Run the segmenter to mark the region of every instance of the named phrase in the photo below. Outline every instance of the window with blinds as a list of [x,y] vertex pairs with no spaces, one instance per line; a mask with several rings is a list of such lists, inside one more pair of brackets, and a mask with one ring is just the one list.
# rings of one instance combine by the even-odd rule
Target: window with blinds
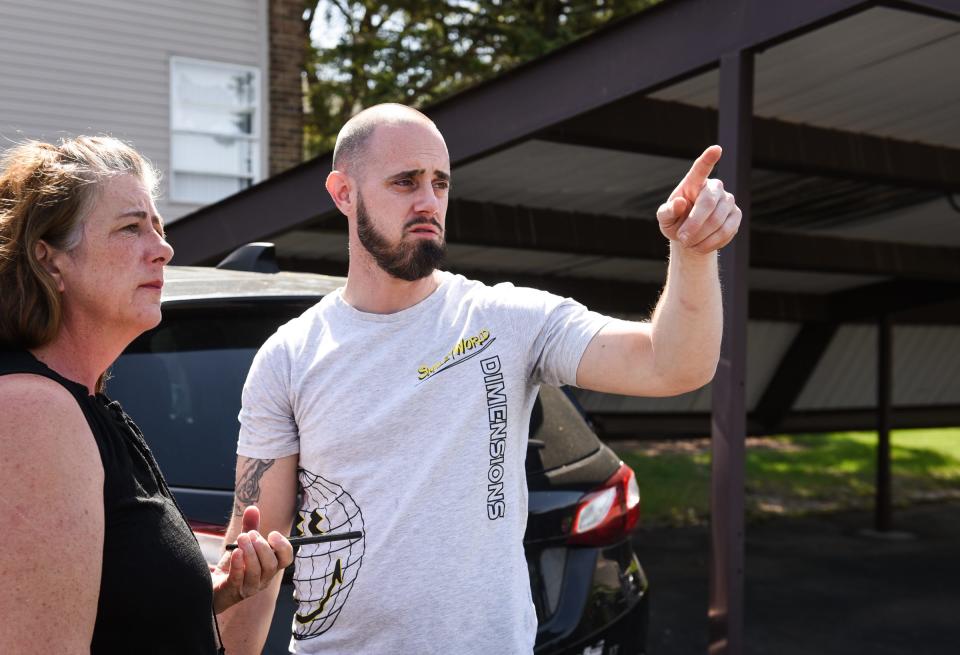
[[176,57],[171,59],[171,139],[170,200],[174,202],[205,204],[211,203],[244,189],[260,179],[260,115],[261,107],[260,72],[258,68]]

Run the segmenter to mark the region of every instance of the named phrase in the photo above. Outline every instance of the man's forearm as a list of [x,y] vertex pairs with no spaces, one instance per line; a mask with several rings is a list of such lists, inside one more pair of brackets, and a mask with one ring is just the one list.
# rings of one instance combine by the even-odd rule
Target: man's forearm
[[671,241],[671,252],[666,285],[652,319],[652,332],[654,367],[661,376],[686,391],[702,386],[711,380],[716,369],[722,335],[723,319],[717,253],[700,254],[686,249],[678,243]]
[[[263,535],[275,530],[285,535],[289,534],[292,522],[296,497],[298,456],[294,455],[278,459],[259,459],[240,456],[237,463],[234,511],[223,543],[234,543],[241,532],[244,510],[251,505],[257,505],[261,513],[260,529]],[[283,574],[278,574],[269,586],[252,597],[242,601],[218,615],[222,637],[227,652],[231,655],[260,655],[270,627]]]
[[666,285],[650,323],[611,321],[595,335],[581,358],[577,371],[577,385],[597,391],[642,396],[671,396],[697,389],[712,380],[718,363],[723,323],[717,252],[734,238],[743,216],[732,195],[724,190],[721,181],[708,178],[721,153],[719,146],[710,146],[694,163],[690,170],[656,214],[660,230],[670,241],[671,252]]
[[[255,595],[240,602],[217,615],[221,636],[226,652],[232,655],[260,655],[268,634],[283,573],[276,576],[269,586]],[[245,508],[253,503],[242,500],[242,492],[238,486],[235,499],[235,511],[225,536],[224,543],[236,543],[236,539],[241,531],[241,517]]]

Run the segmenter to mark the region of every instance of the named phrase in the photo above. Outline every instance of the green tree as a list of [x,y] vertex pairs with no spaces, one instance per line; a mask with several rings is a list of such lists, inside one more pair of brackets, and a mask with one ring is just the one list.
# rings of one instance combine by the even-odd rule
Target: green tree
[[643,10],[659,0],[533,0],[526,2],[492,0],[308,0],[304,20],[339,36],[334,46],[325,48],[311,47],[307,75],[308,113],[306,121],[306,143],[308,154],[312,156],[331,149],[340,126],[361,108],[382,102],[396,102],[421,107],[491,77],[585,35],[610,22]]

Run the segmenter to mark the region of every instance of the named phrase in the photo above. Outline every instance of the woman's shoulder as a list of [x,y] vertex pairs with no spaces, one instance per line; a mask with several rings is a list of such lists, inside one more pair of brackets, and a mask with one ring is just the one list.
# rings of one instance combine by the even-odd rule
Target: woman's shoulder
[[0,402],[5,407],[15,412],[19,409],[25,410],[40,406],[45,408],[45,412],[50,411],[58,412],[75,408],[80,411],[76,400],[67,388],[58,382],[45,375],[24,372],[0,375]]
[[89,466],[102,469],[99,462],[99,452],[84,414],[75,397],[61,384],[45,376],[26,372],[0,376],[0,406],[4,407],[0,424],[0,447],[13,457],[18,449],[27,449],[28,453],[53,455],[51,464],[60,459],[60,454],[65,454],[65,461],[77,466]]

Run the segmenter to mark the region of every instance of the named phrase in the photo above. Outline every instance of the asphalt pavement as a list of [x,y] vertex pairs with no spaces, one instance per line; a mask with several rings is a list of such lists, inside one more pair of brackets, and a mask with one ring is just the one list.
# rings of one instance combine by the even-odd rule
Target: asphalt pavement
[[[852,512],[793,518],[776,518],[749,524],[746,531],[744,598],[744,655],[957,655],[960,651],[960,502],[950,502],[895,509],[894,529],[908,534],[884,539],[864,533],[872,527],[872,513]],[[648,655],[706,655],[709,542],[707,527],[641,529],[635,537],[636,548],[651,583],[650,637]]]

